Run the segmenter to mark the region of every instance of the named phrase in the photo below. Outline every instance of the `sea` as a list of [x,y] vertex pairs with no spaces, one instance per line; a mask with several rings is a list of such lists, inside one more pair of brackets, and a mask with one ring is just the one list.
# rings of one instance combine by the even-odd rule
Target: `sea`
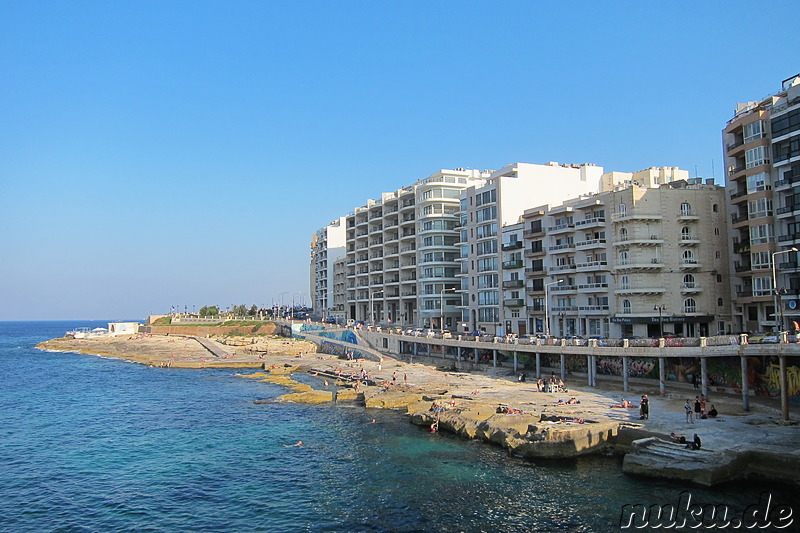
[[[98,356],[40,351],[34,345],[80,326],[103,327],[107,322],[0,322],[0,532],[349,532],[354,531],[509,532],[599,532],[628,530],[625,513],[633,507],[676,506],[689,495],[692,504],[724,506],[737,514],[771,496],[770,505],[784,504],[798,510],[796,489],[765,483],[737,483],[711,489],[624,475],[619,457],[595,456],[569,460],[523,461],[498,447],[445,434],[430,434],[396,411],[369,409],[349,403],[313,405],[268,402],[287,391],[283,387],[238,377],[235,370],[163,369]],[[796,530],[796,522],[780,531]]]

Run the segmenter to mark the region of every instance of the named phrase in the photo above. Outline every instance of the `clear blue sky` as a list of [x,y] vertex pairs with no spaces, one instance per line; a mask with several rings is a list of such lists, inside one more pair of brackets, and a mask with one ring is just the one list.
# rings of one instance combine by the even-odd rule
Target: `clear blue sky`
[[796,2],[639,2],[426,2],[407,1],[61,2],[4,1],[0,8],[0,320],[138,318],[186,305],[270,304],[284,293],[301,291],[308,302],[309,241],[314,231],[384,191],[394,190],[444,167],[498,168],[510,162],[592,162],[612,170],[632,171],[655,165],[677,165],[699,175],[722,177],[721,131],[737,103],[776,93],[782,80],[800,71],[798,32],[783,28],[780,17],[796,13]]

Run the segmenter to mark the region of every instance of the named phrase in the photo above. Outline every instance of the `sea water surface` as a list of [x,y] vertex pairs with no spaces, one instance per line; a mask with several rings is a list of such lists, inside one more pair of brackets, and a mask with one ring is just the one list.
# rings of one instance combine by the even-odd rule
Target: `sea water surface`
[[78,326],[106,325],[100,322],[0,322],[0,531],[23,532],[201,531],[205,532],[374,531],[618,531],[623,504],[677,504],[682,491],[690,490],[696,501],[743,507],[759,502],[759,495],[766,490],[785,503],[797,503],[793,490],[762,484],[738,484],[710,490],[624,476],[618,458],[590,457],[569,461],[523,461],[487,444],[427,433],[396,412],[345,405],[254,404],[254,400],[273,398],[286,392],[282,387],[236,377],[234,370],[157,369],[118,360],[70,353],[49,353],[34,349],[35,344]]

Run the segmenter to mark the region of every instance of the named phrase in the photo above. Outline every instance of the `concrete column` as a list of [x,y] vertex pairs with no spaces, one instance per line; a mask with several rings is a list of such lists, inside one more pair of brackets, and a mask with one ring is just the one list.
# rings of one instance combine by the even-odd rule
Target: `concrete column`
[[541,354],[537,352],[535,355],[536,367],[536,375],[537,379],[541,379]]
[[[461,347],[459,346],[457,346],[455,357],[457,361],[461,359]],[[442,347],[444,351],[444,344]]]
[[593,356],[591,355],[587,355],[587,382],[588,386],[592,387],[592,362]]
[[[493,367],[497,367],[497,350],[493,350]],[[476,358],[478,352],[476,348],[475,353],[476,351]]]
[[516,349],[513,353],[514,365],[514,373],[517,374],[518,370],[518,362],[517,353]]
[[560,356],[560,371],[561,379],[562,381],[566,381],[565,379],[566,371],[565,358],[565,354],[562,353]]
[[748,379],[747,358],[743,356],[740,357],[741,365],[741,372],[742,376],[741,380],[742,396],[742,407],[745,412],[750,410],[749,406],[748,383]]
[[782,420],[789,421],[789,409],[788,400],[787,379],[786,356],[782,354],[779,357],[780,382],[781,394],[781,404]]
[[708,382],[707,361],[707,357],[700,357],[701,373],[701,393],[707,397],[708,395]]
[[623,356],[622,358],[623,388],[623,392],[629,392],[629,356]]
[[[474,355],[473,359],[475,364],[478,364],[479,360],[479,355],[477,351],[478,350],[474,350]],[[466,358],[466,355],[465,356]]]
[[[445,359],[445,354],[444,345],[440,345],[440,354],[442,359]],[[432,348],[432,345],[431,346]]]
[[665,395],[666,371],[665,368],[665,357],[659,357],[659,377],[660,395],[663,396]]
[[592,354],[591,359],[591,386],[596,388],[597,384],[597,356]]
[[412,344],[413,346],[412,351],[414,355],[417,355],[418,353],[418,343],[414,342]]

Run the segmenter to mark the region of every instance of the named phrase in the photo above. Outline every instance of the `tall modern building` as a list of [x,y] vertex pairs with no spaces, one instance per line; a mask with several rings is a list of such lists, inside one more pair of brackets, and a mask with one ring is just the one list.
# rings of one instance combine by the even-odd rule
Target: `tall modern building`
[[[312,239],[312,248],[319,251],[312,255],[312,286],[319,292],[317,313],[333,315],[347,320],[426,327],[440,327],[443,315],[451,326],[461,297],[455,292],[459,287],[457,255],[459,194],[466,188],[483,182],[489,174],[475,169],[441,170],[413,184],[392,192],[383,193],[380,199],[371,199],[337,222],[343,230],[344,261],[339,269],[334,269],[330,283],[323,283],[325,271],[321,263],[323,244],[331,245],[331,226],[321,229]],[[325,301],[318,287],[333,288],[333,301]]]
[[[525,209],[543,202],[559,203],[573,197],[599,191],[603,169],[591,164],[576,165],[552,163],[544,165],[517,163],[492,172],[486,181],[466,189],[461,196],[459,214],[460,282],[459,291],[462,295],[461,314],[454,317],[461,325],[460,331],[480,330],[490,333],[505,332],[506,308],[509,316],[520,313],[521,290],[512,290],[518,297],[501,301],[502,283],[516,281],[503,279],[503,271],[522,268],[522,254],[521,250],[503,249],[502,227],[519,223]],[[445,320],[451,322],[449,315]]]
[[723,131],[723,145],[730,217],[728,223],[733,274],[734,326],[735,331],[768,331],[780,326],[781,318],[800,321],[800,274],[797,254],[791,248],[800,248],[800,74],[782,81],[781,91],[762,100],[739,104]]
[[345,218],[341,217],[316,232],[312,238],[311,246],[310,291],[314,313],[323,316],[330,316],[334,309],[333,295],[334,283],[334,263],[345,256]]

